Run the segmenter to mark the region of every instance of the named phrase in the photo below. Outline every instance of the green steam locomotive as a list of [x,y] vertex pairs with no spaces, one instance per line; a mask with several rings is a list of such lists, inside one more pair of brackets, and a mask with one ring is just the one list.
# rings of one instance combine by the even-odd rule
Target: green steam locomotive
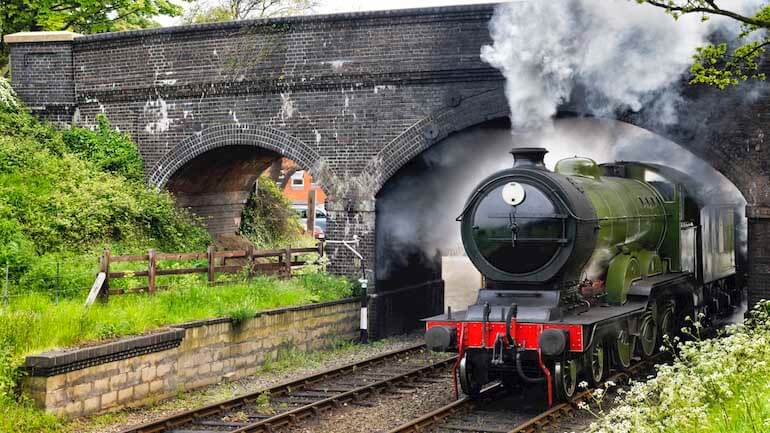
[[663,336],[675,333],[687,317],[703,316],[706,321],[730,312],[740,301],[742,292],[736,274],[736,232],[737,204],[703,193],[702,185],[684,173],[660,165],[626,162],[599,165],[589,158],[571,158],[559,161],[552,173],[542,163],[547,150],[540,148],[514,148],[514,166],[489,176],[473,192],[460,215],[462,240],[469,258],[485,278],[476,303],[463,310],[426,319],[426,344],[435,351],[458,351],[455,375],[464,393],[473,396],[489,381],[500,380],[507,386],[536,383],[545,384],[549,403],[572,397],[581,378],[593,384],[602,381],[610,369],[629,367],[633,356],[651,357],[661,348]]

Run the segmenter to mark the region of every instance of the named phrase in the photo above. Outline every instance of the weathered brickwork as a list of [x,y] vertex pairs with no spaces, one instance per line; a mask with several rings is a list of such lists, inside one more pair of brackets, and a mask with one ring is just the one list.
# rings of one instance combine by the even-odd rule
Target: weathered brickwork
[[[328,194],[327,207],[331,210],[326,235],[335,240],[358,238],[365,270],[375,269],[375,206],[378,189],[409,160],[451,133],[508,114],[502,74],[480,60],[480,47],[490,42],[488,23],[495,5],[480,5],[401,11],[391,11],[237,22],[84,36],[58,48],[63,53],[71,49],[72,79],[50,81],[50,66],[13,61],[14,84],[27,104],[41,108],[40,115],[91,126],[97,113],[104,112],[119,129],[129,131],[139,144],[150,182],[177,192],[176,185],[201,185],[199,190],[184,190],[185,200],[207,210],[210,230],[216,234],[234,230],[244,197],[254,183],[246,174],[223,190],[235,199],[217,202],[210,188],[224,176],[223,170],[184,169],[213,155],[212,149],[246,146],[254,150],[253,161],[278,153],[292,158],[311,171]],[[739,187],[751,205],[770,206],[770,173],[765,142],[770,126],[770,99],[764,92],[745,92],[741,89],[728,98],[725,92],[690,90],[679,104],[679,122],[664,125],[654,113],[624,114],[618,118],[666,136],[713,164]],[[46,108],[59,90],[50,95],[27,90],[32,81],[71,91],[76,105],[69,119]],[[350,252],[340,245],[330,253],[332,271],[360,277],[361,271]],[[577,97],[561,111],[580,115],[587,111],[582,98]],[[12,44],[13,60],[34,48],[29,44]],[[370,316],[375,336],[388,325],[380,318]],[[752,281],[770,292],[770,282],[755,277]],[[369,315],[387,308],[379,304]],[[378,293],[377,287],[370,286],[370,294]]]
[[291,348],[308,351],[318,349],[338,340],[352,340],[358,337],[360,302],[355,300],[265,312],[235,325],[230,319],[219,319],[179,325],[185,331],[181,344],[174,348],[82,368],[51,376],[31,375],[24,379],[24,389],[42,409],[66,417],[76,417],[145,403],[174,396],[181,391],[188,391],[227,380],[234,380],[253,374],[256,367],[268,360],[277,358],[280,349]]

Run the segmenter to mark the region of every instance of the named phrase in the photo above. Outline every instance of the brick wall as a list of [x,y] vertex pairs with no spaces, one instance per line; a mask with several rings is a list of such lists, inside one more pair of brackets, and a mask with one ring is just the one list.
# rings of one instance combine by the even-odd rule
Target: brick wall
[[264,312],[237,325],[227,318],[183,324],[168,333],[160,334],[161,338],[141,337],[72,352],[45,354],[28,358],[26,364],[30,374],[24,381],[24,389],[41,408],[64,417],[76,417],[131,406],[135,406],[176,395],[180,391],[186,391],[217,383],[223,380],[233,380],[254,374],[255,368],[270,359],[275,359],[280,349],[291,348],[308,351],[318,349],[341,339],[352,340],[358,337],[360,301],[344,301]]

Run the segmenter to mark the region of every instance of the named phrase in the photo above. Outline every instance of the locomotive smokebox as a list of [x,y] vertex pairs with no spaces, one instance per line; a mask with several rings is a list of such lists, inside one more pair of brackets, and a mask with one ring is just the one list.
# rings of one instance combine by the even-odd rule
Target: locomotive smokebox
[[545,155],[549,151],[544,148],[536,147],[523,147],[519,148],[513,148],[510,152],[514,158],[513,168],[526,167],[532,167],[545,169],[544,159]]

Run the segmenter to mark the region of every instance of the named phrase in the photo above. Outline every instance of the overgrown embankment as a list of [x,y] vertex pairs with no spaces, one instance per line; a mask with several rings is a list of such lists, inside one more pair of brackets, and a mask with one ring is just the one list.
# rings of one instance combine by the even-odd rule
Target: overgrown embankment
[[[7,82],[0,78],[0,271],[8,270],[7,295],[0,298],[0,433],[64,432],[64,427],[57,418],[40,412],[18,392],[23,357],[30,353],[92,341],[145,332],[170,324],[199,319],[227,316],[242,320],[261,309],[344,298],[351,294],[351,284],[346,280],[326,275],[311,267],[292,280],[280,281],[270,278],[246,279],[238,275],[231,277],[227,287],[210,287],[200,275],[171,276],[160,282],[169,289],[154,296],[140,295],[115,296],[105,305],[83,308],[83,301],[94,278],[98,254],[107,246],[116,254],[146,253],[148,247],[170,252],[201,251],[212,241],[205,230],[188,213],[176,209],[171,195],[146,187],[139,151],[128,135],[112,128],[106,118],[100,117],[94,130],[75,127],[61,130],[36,120],[17,101]],[[137,283],[126,278],[122,283]]]
[[656,376],[644,382],[635,383],[627,392],[621,394],[615,407],[590,427],[589,433],[757,433],[770,431],[770,302],[762,302],[752,312],[751,318],[746,323],[729,327],[721,338],[699,339],[701,326],[698,321],[687,331],[694,339],[684,342],[676,341],[675,360],[672,364],[660,366]]

